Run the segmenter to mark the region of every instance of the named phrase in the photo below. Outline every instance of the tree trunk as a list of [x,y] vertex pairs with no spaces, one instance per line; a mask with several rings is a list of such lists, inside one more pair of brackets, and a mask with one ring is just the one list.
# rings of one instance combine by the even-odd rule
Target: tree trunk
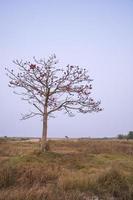
[[[47,150],[47,129],[48,119],[47,112],[45,112],[43,118],[43,126],[42,137],[41,148],[42,152],[48,151]],[[46,111],[46,108],[45,109]]]

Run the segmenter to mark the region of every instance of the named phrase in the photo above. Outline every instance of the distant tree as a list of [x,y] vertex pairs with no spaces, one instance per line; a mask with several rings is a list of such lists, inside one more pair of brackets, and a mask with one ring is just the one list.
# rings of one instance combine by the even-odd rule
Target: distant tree
[[128,136],[127,134],[127,139],[133,139],[133,131],[129,131]]
[[70,138],[68,136],[64,136],[66,137],[64,138],[68,140]]
[[13,62],[17,67],[17,71],[12,70],[6,68],[7,74],[10,78],[9,87],[16,88],[22,88],[21,93],[15,93],[23,96],[22,99],[28,101],[28,103],[32,105],[36,110],[22,116],[23,120],[36,116],[41,116],[43,120],[42,143],[41,147],[43,152],[46,150],[47,142],[47,130],[48,118],[53,116],[55,112],[64,110],[69,116],[73,116],[75,113],[75,111],[85,114],[85,113],[98,112],[102,110],[99,106],[101,101],[94,101],[94,99],[90,97],[92,86],[91,84],[92,80],[89,76],[87,70],[75,65],[68,65],[64,68],[57,67],[58,62],[55,55],[51,55],[47,60],[43,59],[38,60],[34,57],[34,63],[15,60]]
[[120,134],[118,134],[117,138],[120,139],[125,139],[126,137],[126,135]]

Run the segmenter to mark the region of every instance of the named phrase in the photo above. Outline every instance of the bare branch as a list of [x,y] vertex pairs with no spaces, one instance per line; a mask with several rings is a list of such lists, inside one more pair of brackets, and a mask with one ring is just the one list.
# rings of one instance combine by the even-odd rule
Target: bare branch
[[21,120],[25,120],[31,118],[35,116],[43,116],[39,113],[30,112],[29,114],[21,114]]
[[40,113],[42,113],[43,116],[43,111],[35,104],[33,104],[37,109]]

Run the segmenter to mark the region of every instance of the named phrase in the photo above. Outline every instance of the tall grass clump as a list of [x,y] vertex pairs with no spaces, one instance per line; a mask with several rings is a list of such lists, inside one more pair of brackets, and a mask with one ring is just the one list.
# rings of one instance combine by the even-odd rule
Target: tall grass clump
[[90,180],[89,176],[81,172],[73,172],[65,171],[59,178],[59,179],[58,183],[60,188],[61,188],[65,191],[73,190],[77,190],[82,191],[80,192],[86,191],[88,190],[91,184],[91,180]]
[[15,183],[16,173],[15,175],[15,170],[12,166],[4,165],[6,166],[1,166],[0,171],[0,190],[2,188],[6,188],[13,185]]
[[100,175],[99,176],[96,180],[95,185],[94,184],[95,191],[98,195],[98,196],[110,197],[114,197],[115,199],[124,200],[132,200],[131,197],[130,187],[127,178],[124,174],[117,169],[115,169],[111,168],[111,169]]
[[55,183],[57,181],[59,174],[59,172],[58,167],[44,166],[40,164],[40,165],[31,164],[31,165],[24,166],[18,169],[18,176],[17,181],[20,186],[27,187],[32,187],[34,185],[46,186],[50,183]]

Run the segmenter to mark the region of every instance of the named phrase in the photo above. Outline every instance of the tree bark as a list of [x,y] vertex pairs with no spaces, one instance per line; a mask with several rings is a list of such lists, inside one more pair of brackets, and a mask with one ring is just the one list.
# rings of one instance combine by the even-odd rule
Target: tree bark
[[44,108],[43,123],[42,137],[41,148],[42,152],[48,151],[47,150],[47,136],[48,122],[47,107]]

